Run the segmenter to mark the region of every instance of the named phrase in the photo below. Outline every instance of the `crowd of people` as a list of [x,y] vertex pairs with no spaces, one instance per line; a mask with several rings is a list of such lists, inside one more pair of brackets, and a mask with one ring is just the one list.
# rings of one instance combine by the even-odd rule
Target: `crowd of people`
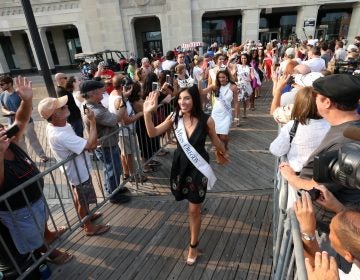
[[[357,219],[360,212],[360,189],[333,180],[329,183],[317,182],[315,177],[318,167],[314,162],[316,158],[329,151],[338,151],[341,146],[347,143],[358,141],[360,137],[356,137],[351,139],[344,136],[344,132],[351,127],[359,125],[358,105],[360,96],[360,78],[357,74],[359,51],[359,37],[355,37],[354,44],[348,44],[347,51],[343,50],[343,42],[337,40],[334,54],[323,46],[327,43],[314,40],[310,41],[306,47],[301,46],[305,59],[296,55],[296,48],[286,48],[284,58],[280,63],[279,68],[275,68],[271,76],[273,81],[272,100],[270,111],[276,122],[281,124],[281,129],[277,137],[270,145],[270,152],[278,157],[286,156],[286,160],[282,161],[279,166],[279,170],[282,176],[288,183],[288,194],[287,207],[294,209],[299,222],[305,253],[307,257],[306,264],[309,279],[354,279],[360,278],[360,270],[358,257],[356,253],[359,247],[356,243],[360,223]],[[347,244],[347,240],[356,240]]]
[[[90,214],[90,204],[97,204],[97,198],[91,175],[91,158],[88,150],[93,151],[94,156],[104,164],[104,187],[111,203],[120,204],[130,201],[129,189],[120,182],[147,181],[147,175],[156,172],[161,163],[154,159],[154,155],[161,156],[168,154],[167,150],[160,147],[161,137],[169,143],[177,144],[170,176],[170,188],[176,200],[188,200],[190,235],[187,265],[194,265],[198,255],[199,234],[201,227],[201,206],[209,189],[214,185],[216,178],[209,164],[209,156],[205,148],[205,140],[208,135],[214,144],[216,162],[220,164],[228,163],[230,127],[241,127],[240,119],[251,122],[246,112],[256,110],[256,99],[261,97],[260,90],[263,82],[273,81],[273,98],[270,111],[275,121],[284,126],[269,148],[275,156],[287,156],[288,160],[279,166],[282,175],[289,183],[288,207],[295,207],[301,225],[305,250],[308,240],[314,241],[315,227],[305,227],[306,219],[301,220],[301,207],[306,204],[316,215],[316,228],[320,247],[330,251],[329,233],[334,220],[338,221],[334,213],[341,212],[338,216],[356,217],[357,212],[343,213],[344,208],[350,207],[360,211],[360,190],[334,185],[319,185],[313,178],[313,158],[325,151],[336,150],[344,143],[351,141],[343,136],[343,130],[359,121],[357,110],[360,93],[360,78],[356,76],[359,58],[360,37],[356,37],[354,43],[344,48],[344,43],[340,40],[332,42],[310,39],[301,43],[297,41],[273,41],[263,44],[249,40],[239,45],[221,46],[215,43],[201,56],[199,49],[167,51],[166,57],[142,58],[139,66],[132,57],[123,73],[116,73],[108,68],[107,62],[100,62],[91,80],[59,73],[54,76],[58,98],[44,98],[38,105],[39,114],[47,122],[46,135],[52,153],[57,161],[61,162],[73,154],[78,155],[64,165],[64,170],[72,187],[75,207],[81,220]],[[17,78],[15,88],[12,77],[5,75],[0,78],[2,111],[9,117],[9,125],[20,127],[14,137],[6,137],[5,128],[1,128],[0,148],[0,194],[4,194],[39,172],[35,164],[26,153],[26,146],[20,144],[24,133],[43,162],[48,160],[37,139],[31,117],[32,96],[31,85],[26,79]],[[24,254],[37,250],[41,253],[47,250],[43,243],[46,236],[52,239],[66,229],[51,233],[46,226],[47,215],[40,185],[27,187],[25,192],[31,200],[32,209],[36,207],[35,217],[26,224],[41,224],[40,232],[36,230],[24,240],[15,239],[19,229],[14,227],[14,221],[9,218],[9,209],[4,205],[0,206],[0,223],[7,228],[19,253]],[[107,225],[95,224],[95,220],[103,215],[96,211],[84,222],[83,231],[88,236],[104,234],[111,228]],[[316,188],[322,194],[311,206],[306,191],[298,198],[297,190],[310,190]],[[65,263],[71,259],[71,255],[55,249],[50,258],[58,263]],[[350,266],[345,263],[350,260],[338,250],[340,266],[346,273]],[[26,211],[29,206],[14,200],[13,210]],[[140,175],[134,168],[134,158],[139,154],[141,158]],[[25,176],[13,176],[12,171],[21,173]],[[310,261],[308,265],[310,275],[312,270]],[[26,165],[27,169],[22,170],[20,165]],[[351,271],[356,271],[356,261]],[[29,248],[23,245],[34,244]]]

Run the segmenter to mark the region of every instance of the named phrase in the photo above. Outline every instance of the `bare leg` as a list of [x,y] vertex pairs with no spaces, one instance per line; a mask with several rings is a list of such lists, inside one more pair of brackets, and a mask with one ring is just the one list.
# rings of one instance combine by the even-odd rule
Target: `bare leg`
[[246,118],[246,114],[247,102],[245,99],[243,102],[243,110],[244,108],[243,118]]
[[[189,214],[189,218],[190,236],[191,234],[190,243],[191,245],[195,245],[198,243],[201,224],[201,205],[203,204],[196,204],[189,202],[189,206],[188,210]],[[197,256],[197,248],[193,248],[189,248],[188,258],[196,258]]]
[[255,99],[255,95],[253,92],[250,97],[250,109],[252,109],[252,111],[255,107],[254,108]]
[[121,154],[121,162],[123,171],[123,175],[124,177],[128,177],[130,174],[129,168],[128,166],[127,155],[123,154]]
[[226,150],[227,152],[228,150],[228,145],[229,139],[228,135],[219,135],[220,140],[222,141]]

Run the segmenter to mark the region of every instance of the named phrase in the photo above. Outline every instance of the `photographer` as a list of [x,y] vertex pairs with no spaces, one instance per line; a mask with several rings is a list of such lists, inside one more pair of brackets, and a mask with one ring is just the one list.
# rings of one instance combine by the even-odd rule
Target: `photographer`
[[[309,280],[360,279],[360,238],[359,234],[360,228],[360,212],[351,210],[339,211],[331,221],[329,238],[333,249],[346,260],[352,264],[350,272],[346,274],[342,270],[338,270],[338,266],[334,257],[329,258],[328,253],[324,251],[320,253],[319,245],[315,238],[316,221],[310,196],[307,192],[302,192],[301,196],[294,204],[294,210],[300,226],[305,256],[306,267]],[[334,197],[330,195],[333,202],[337,201]]]
[[[359,116],[356,112],[358,101],[360,97],[360,78],[349,75],[330,75],[316,80],[313,84],[314,89],[317,93],[316,98],[316,102],[318,111],[321,116],[330,123],[331,127],[321,144],[311,155],[298,176],[288,163],[281,163],[279,167],[283,178],[287,180],[289,184],[299,189],[310,190],[314,188],[319,189],[324,197],[324,189],[319,188],[317,182],[313,179],[314,157],[324,152],[338,150],[342,144],[353,141],[343,136],[343,132],[345,129],[359,120]],[[340,203],[347,207],[351,207],[360,208],[360,190],[346,187],[336,183],[328,183],[324,185],[328,191],[331,192]],[[316,200],[314,206],[317,217],[317,228],[324,243],[328,243],[328,237],[330,221],[334,214],[332,209],[327,209]]]

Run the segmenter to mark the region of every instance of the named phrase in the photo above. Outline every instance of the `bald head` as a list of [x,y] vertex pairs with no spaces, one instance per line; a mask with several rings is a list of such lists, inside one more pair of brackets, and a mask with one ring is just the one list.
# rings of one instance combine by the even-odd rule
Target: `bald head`
[[300,74],[304,75],[309,73],[311,72],[311,68],[310,70],[309,66],[302,64],[300,64],[294,67],[294,74]]
[[[341,245],[342,249],[349,252],[352,256],[354,258],[359,261],[360,259],[360,212],[353,210],[346,210],[339,213],[332,219],[330,229],[332,237],[330,239],[333,246],[333,240],[337,239]],[[338,248],[334,248],[335,250],[340,251]]]
[[65,87],[66,86],[67,78],[66,74],[62,73],[57,73],[55,76],[55,80],[57,85],[63,87]]

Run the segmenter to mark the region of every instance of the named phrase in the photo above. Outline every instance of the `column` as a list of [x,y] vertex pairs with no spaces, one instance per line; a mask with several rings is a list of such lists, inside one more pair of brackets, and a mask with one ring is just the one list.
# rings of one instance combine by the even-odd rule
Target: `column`
[[242,10],[242,36],[241,41],[244,42],[249,39],[252,40],[257,41],[258,39],[259,34],[260,14],[261,10],[259,9],[250,9],[246,10]]
[[48,64],[50,70],[53,69],[55,69],[55,67],[52,56],[49,46],[49,44],[46,35],[46,28],[39,28],[39,33],[40,37],[44,50],[45,54]]
[[[309,6],[302,6],[298,8],[297,18],[296,29],[296,33],[299,39],[304,40],[306,40],[309,35],[310,37],[310,35],[314,38],[315,31],[316,27],[316,22],[318,13],[319,5],[313,5]],[[304,27],[304,21],[308,19],[315,19],[315,26],[310,26]]]
[[350,44],[354,42],[354,37],[360,35],[360,2],[356,2],[358,3],[353,4],[353,8],[349,28],[348,37],[347,35],[348,43]]
[[31,50],[33,54],[35,60],[36,66],[39,71],[41,71],[41,69],[35,49],[30,33],[28,29],[25,30],[25,31],[28,37],[31,48]]
[[79,36],[82,50],[84,53],[93,51],[92,48],[88,34],[88,33],[85,22],[75,22],[77,23],[73,23],[77,29]]
[[9,73],[10,71],[2,48],[0,44],[0,74],[2,74]]

